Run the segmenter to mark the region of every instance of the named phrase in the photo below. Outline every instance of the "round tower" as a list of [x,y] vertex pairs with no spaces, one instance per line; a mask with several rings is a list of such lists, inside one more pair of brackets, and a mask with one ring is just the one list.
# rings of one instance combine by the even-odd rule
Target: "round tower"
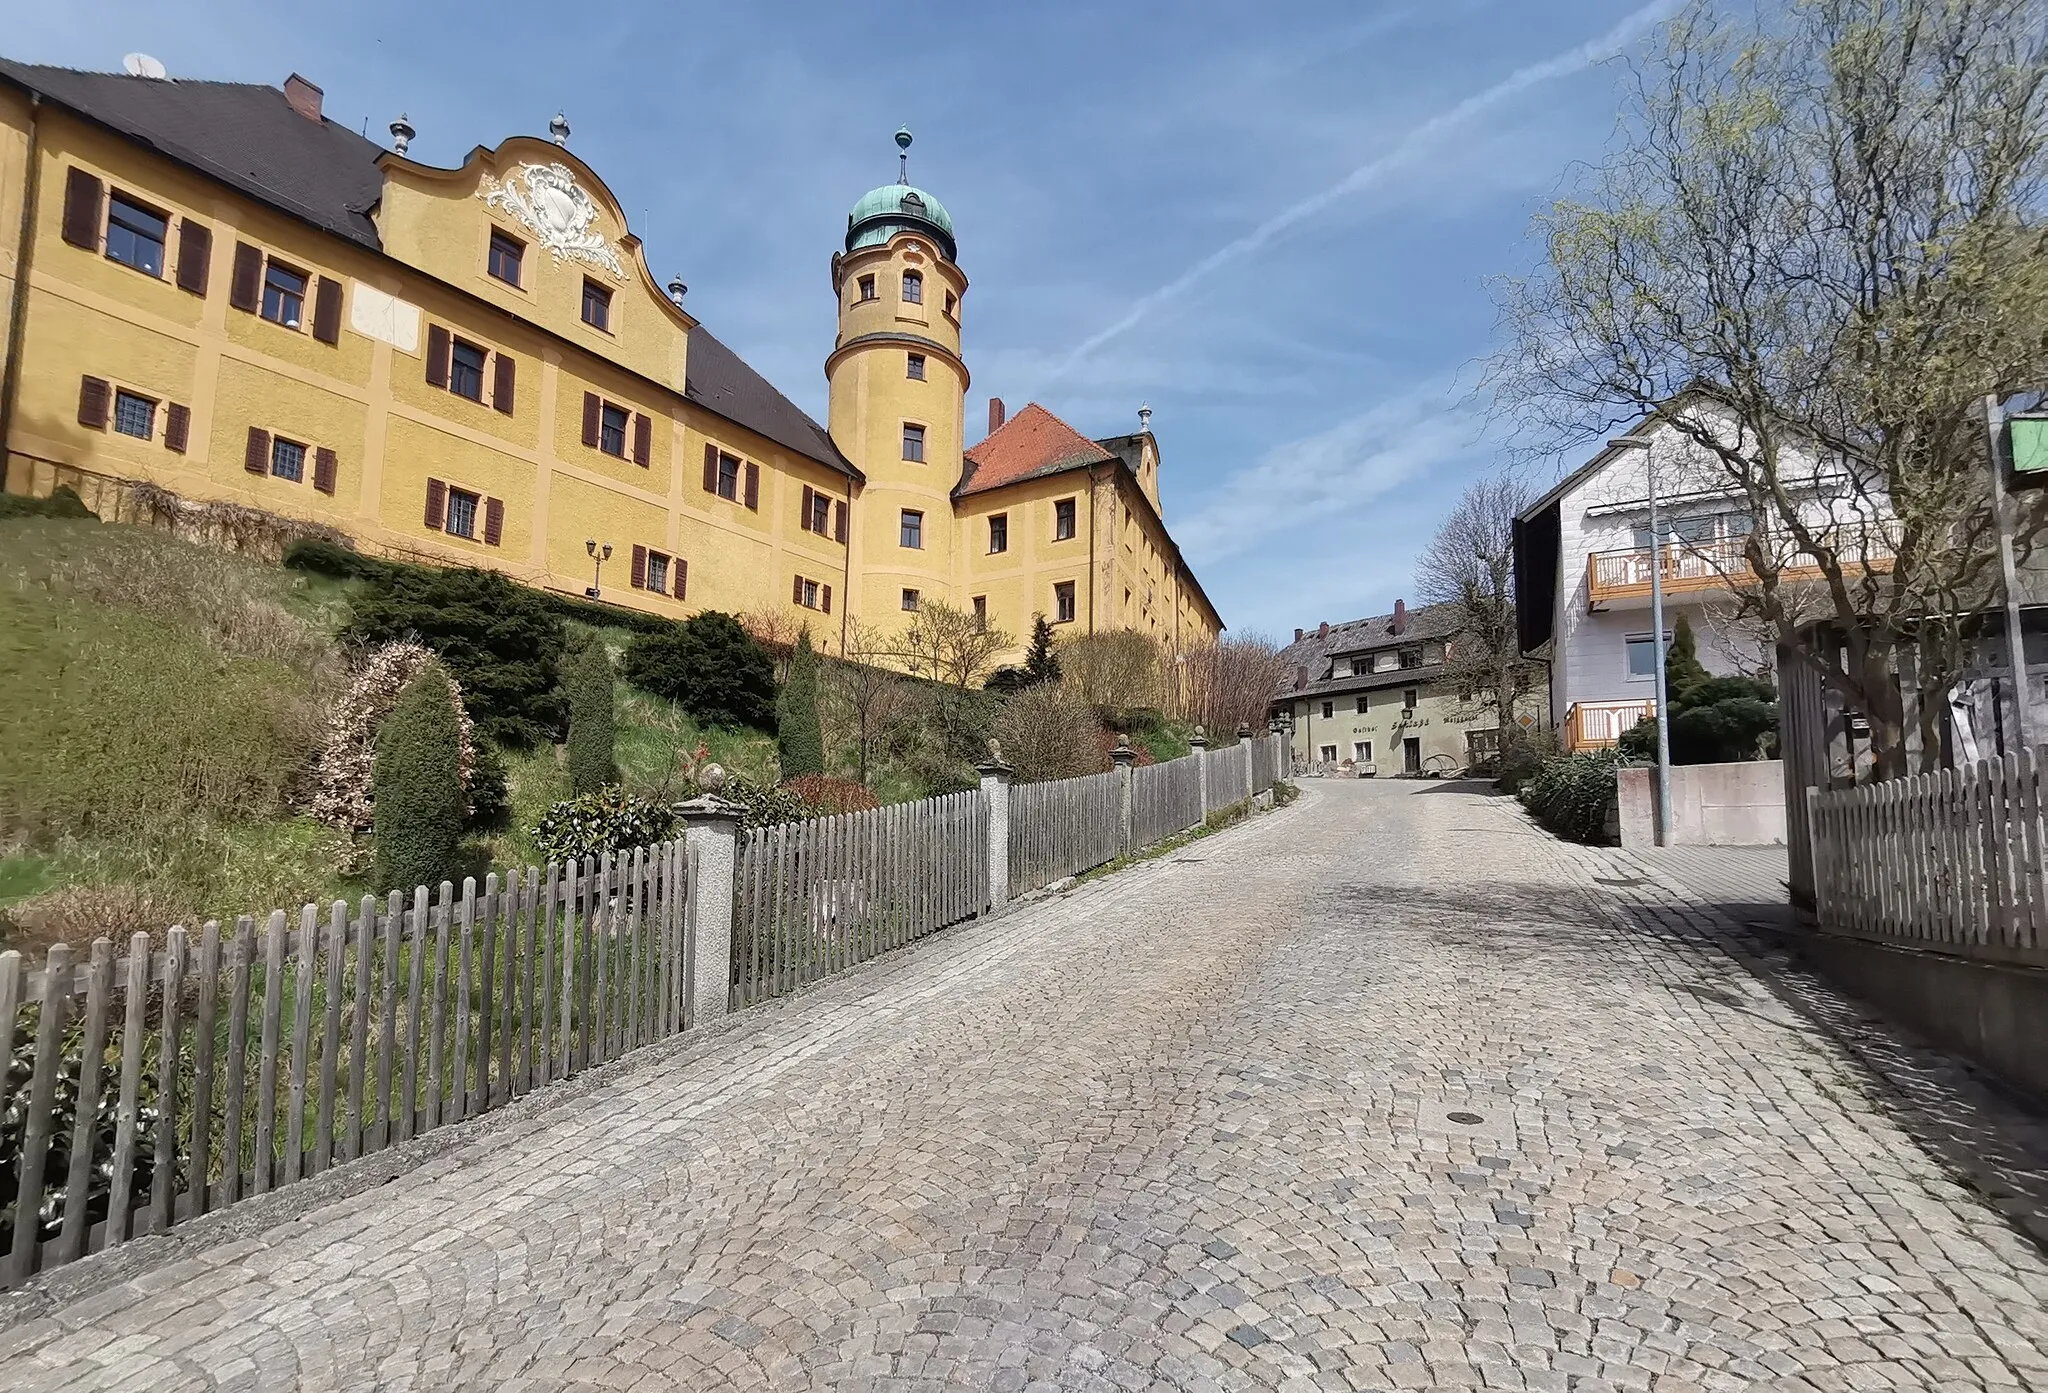
[[836,445],[865,474],[851,538],[856,617],[886,628],[897,628],[907,609],[905,592],[953,603],[955,529],[951,496],[962,469],[964,401],[970,378],[960,355],[960,328],[966,281],[957,264],[952,220],[937,197],[907,182],[907,155],[912,133],[898,131],[899,180],[864,194],[849,216],[843,249],[832,257],[832,281],[838,301],[838,334],[826,366],[829,388],[829,431]]

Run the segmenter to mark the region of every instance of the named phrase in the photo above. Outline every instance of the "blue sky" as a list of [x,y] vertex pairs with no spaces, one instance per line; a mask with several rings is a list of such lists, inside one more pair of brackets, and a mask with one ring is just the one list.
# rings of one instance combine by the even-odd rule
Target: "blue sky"
[[153,53],[177,76],[278,83],[294,69],[325,88],[326,113],[378,137],[402,109],[419,131],[412,155],[445,165],[512,132],[540,133],[559,107],[573,123],[572,145],[620,195],[658,277],[683,276],[693,313],[808,411],[824,418],[823,361],[835,328],[828,264],[854,199],[895,175],[895,127],[913,127],[912,175],[952,211],[972,291],[966,303],[969,441],[980,436],[988,396],[1040,401],[1091,436],[1132,431],[1141,400],[1154,407],[1167,520],[1231,628],[1271,633],[1383,611],[1411,589],[1414,556],[1466,481],[1501,464],[1503,443],[1473,391],[1496,330],[1489,278],[1528,269],[1540,250],[1525,237],[1530,214],[1566,187],[1572,162],[1596,159],[1615,133],[1619,46],[1638,45],[1672,0],[1370,0],[1317,4],[1186,3],[567,5],[504,0],[492,5],[84,2],[16,8],[6,52],[24,60],[112,70],[130,49]]

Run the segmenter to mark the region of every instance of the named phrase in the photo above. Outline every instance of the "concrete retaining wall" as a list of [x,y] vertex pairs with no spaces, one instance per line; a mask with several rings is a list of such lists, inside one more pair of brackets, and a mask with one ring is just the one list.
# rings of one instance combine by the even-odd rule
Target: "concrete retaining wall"
[[[1672,767],[1672,845],[1782,845],[1787,840],[1783,767],[1777,760]],[[1630,849],[1655,845],[1655,768],[1625,768],[1618,771],[1618,795],[1621,845]]]

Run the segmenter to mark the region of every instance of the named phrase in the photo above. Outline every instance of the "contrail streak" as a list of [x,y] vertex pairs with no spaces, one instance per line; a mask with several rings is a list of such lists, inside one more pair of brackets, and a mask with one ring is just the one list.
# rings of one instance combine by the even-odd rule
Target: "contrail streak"
[[1519,69],[1492,86],[1465,99],[1409,131],[1391,149],[1359,167],[1337,183],[1286,208],[1248,232],[1210,254],[1174,280],[1137,300],[1122,317],[1083,341],[1053,368],[1045,382],[1055,381],[1104,344],[1121,335],[1218,268],[1261,247],[1281,233],[1344,198],[1365,189],[1448,130],[1494,106],[1537,85],[1580,70],[1621,50],[1677,9],[1682,0],[1650,0],[1601,36],[1535,64]]

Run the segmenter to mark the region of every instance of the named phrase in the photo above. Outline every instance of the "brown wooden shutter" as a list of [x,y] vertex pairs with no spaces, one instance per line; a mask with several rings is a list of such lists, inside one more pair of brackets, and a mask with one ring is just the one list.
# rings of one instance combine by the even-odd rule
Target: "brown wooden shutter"
[[110,388],[107,380],[91,376],[83,376],[81,382],[78,411],[78,423],[94,429],[105,429],[109,414]]
[[342,301],[342,287],[339,280],[323,275],[316,284],[312,333],[316,339],[326,344],[337,344],[340,336]]
[[793,603],[801,605],[803,601],[803,587],[804,581],[802,575],[796,575],[793,579]]
[[180,223],[176,275],[177,284],[183,290],[204,297],[207,292],[210,277],[211,231],[207,225],[186,219]]
[[585,392],[583,401],[582,442],[587,447],[599,447],[601,438],[601,419],[602,401],[595,393]]
[[815,491],[811,486],[805,485],[802,490],[800,520],[800,526],[803,530],[812,531],[812,521],[813,501],[815,497]]
[[259,248],[245,242],[238,242],[231,276],[230,305],[237,310],[254,313],[259,309],[260,301],[263,255]]
[[167,406],[165,441],[166,449],[183,454],[188,449],[190,410],[182,404],[172,403]]
[[718,484],[718,451],[716,445],[706,442],[704,458],[703,487],[706,491],[716,493]]
[[514,357],[499,351],[494,356],[493,404],[496,410],[509,416],[514,414],[516,395],[516,363]]
[[745,467],[744,505],[751,510],[758,510],[759,498],[759,465],[749,460]]
[[642,467],[649,467],[651,459],[651,421],[645,414],[635,413],[633,419],[633,431],[632,454],[633,462]]
[[687,561],[679,557],[674,559],[672,566],[673,575],[672,592],[673,597],[680,601],[686,598],[688,568]]
[[429,325],[428,331],[425,376],[427,383],[431,386],[444,389],[448,387],[451,346],[449,330],[439,325]]
[[271,444],[269,432],[253,426],[249,428],[245,451],[245,471],[256,474],[268,473]]
[[337,472],[337,457],[332,449],[325,447],[316,447],[313,482],[317,491],[331,495],[336,492]]
[[430,477],[427,481],[424,524],[429,530],[443,531],[446,516],[447,486],[443,481]]
[[97,251],[100,241],[100,224],[102,200],[102,185],[98,177],[73,166],[67,173],[61,236],[64,241],[74,246]]
[[504,506],[502,499],[491,497],[485,500],[484,540],[487,545],[494,546],[500,545],[502,538]]
[[846,503],[841,500],[835,500],[833,504],[833,517],[834,541],[843,544],[847,541],[846,520]]
[[638,589],[644,589],[646,585],[647,561],[647,547],[635,544],[632,549],[631,562],[631,587]]
[[831,586],[827,584],[820,587],[821,598],[820,609],[828,615],[831,611]]

